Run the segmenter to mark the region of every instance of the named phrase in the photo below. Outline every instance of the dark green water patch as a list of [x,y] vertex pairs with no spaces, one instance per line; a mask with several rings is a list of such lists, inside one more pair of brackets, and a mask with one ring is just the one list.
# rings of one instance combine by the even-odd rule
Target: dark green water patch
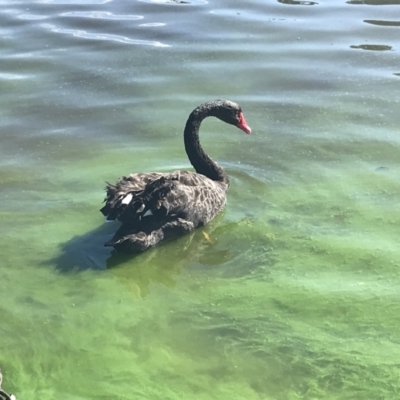
[[394,27],[396,26],[400,26],[400,22],[398,21],[391,21],[373,20],[364,20],[365,23],[368,23],[373,25],[384,26],[390,26]]
[[279,3],[293,5],[307,5],[305,6],[315,5],[319,4],[319,3],[311,1],[305,1],[287,0],[278,0]]
[[351,48],[356,49],[360,49],[374,51],[387,51],[392,49],[392,46],[385,45],[371,44],[364,44],[360,45],[354,45],[350,46]]
[[400,3],[400,1],[398,0],[349,0],[351,1],[347,1],[346,3],[354,5],[364,4],[367,5],[373,5],[377,6],[388,5],[399,5]]

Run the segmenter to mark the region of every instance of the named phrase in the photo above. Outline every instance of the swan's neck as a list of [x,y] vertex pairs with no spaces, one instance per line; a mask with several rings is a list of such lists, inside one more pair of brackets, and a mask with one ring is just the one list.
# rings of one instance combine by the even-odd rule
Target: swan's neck
[[229,185],[228,177],[224,169],[215,162],[206,154],[201,145],[199,139],[199,130],[202,120],[209,116],[213,115],[212,108],[202,105],[194,110],[190,115],[186,123],[184,134],[185,149],[189,159],[196,172],[206,176],[212,180],[224,182]]

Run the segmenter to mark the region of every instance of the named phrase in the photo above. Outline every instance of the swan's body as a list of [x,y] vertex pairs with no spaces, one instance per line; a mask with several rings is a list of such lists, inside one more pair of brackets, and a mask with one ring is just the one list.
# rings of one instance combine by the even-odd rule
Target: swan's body
[[219,100],[206,103],[196,108],[189,116],[184,133],[185,148],[189,158],[196,172],[182,171],[175,171],[171,173],[139,173],[124,177],[114,185],[108,184],[107,189],[106,204],[100,211],[110,220],[117,219],[123,223],[112,240],[106,243],[106,246],[113,246],[118,250],[133,253],[141,252],[170,237],[181,235],[206,224],[218,214],[224,207],[226,203],[226,194],[229,188],[229,180],[224,170],[206,155],[199,142],[198,133],[201,121],[208,116],[215,116],[225,122],[235,125],[247,133],[251,132],[244,118],[240,107],[235,103],[224,100]]

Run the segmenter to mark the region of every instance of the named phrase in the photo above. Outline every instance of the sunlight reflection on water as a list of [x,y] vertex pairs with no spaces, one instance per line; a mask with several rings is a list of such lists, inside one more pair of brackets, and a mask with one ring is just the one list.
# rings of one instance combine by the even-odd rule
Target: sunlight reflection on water
[[138,15],[117,15],[110,12],[90,11],[86,12],[84,11],[80,12],[78,11],[74,11],[72,12],[68,12],[60,14],[60,16],[71,17],[75,17],[92,18],[96,19],[115,20],[137,20],[142,19],[145,17]]
[[127,44],[142,45],[152,46],[159,47],[170,47],[170,45],[162,43],[158,41],[152,41],[136,39],[132,39],[127,37],[117,35],[102,33],[93,33],[82,30],[59,28],[54,25],[50,24],[42,24],[42,28],[43,27],[57,33],[67,34],[71,35],[75,37],[94,40],[109,41],[113,41]]

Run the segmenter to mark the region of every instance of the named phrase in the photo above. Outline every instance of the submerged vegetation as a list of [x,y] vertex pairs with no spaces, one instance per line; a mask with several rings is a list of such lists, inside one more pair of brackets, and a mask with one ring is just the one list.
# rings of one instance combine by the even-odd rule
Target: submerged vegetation
[[[4,287],[18,280],[1,309],[3,343],[2,360],[8,360],[7,371],[20,398],[38,397],[49,399],[61,394],[94,398],[113,392],[116,397],[129,399],[132,395],[155,399],[195,398],[200,399],[282,398],[287,399],[323,397],[328,399],[377,397],[392,398],[397,380],[398,346],[398,329],[395,323],[399,310],[398,250],[395,239],[400,220],[397,208],[400,192],[392,169],[373,169],[374,162],[366,168],[358,167],[316,171],[301,183],[263,182],[264,178],[237,170],[228,171],[233,179],[227,211],[208,226],[136,257],[114,255],[99,246],[115,228],[96,228],[99,219],[92,212],[92,201],[56,210],[50,215],[35,211],[35,223],[25,225],[30,213],[10,236],[19,234],[25,248],[30,245],[30,251],[22,253],[16,248],[8,248],[8,266],[2,269]],[[77,225],[78,216],[89,215],[88,219]],[[57,241],[43,241],[65,237],[57,248]],[[75,230],[83,234],[69,239]],[[86,230],[88,225],[95,227],[91,233]]]
[[[359,0],[345,2],[269,1],[228,2],[192,0],[184,4],[155,0],[126,2],[95,0],[16,2],[2,1],[1,54],[0,216],[1,248],[0,277],[0,366],[5,377],[4,387],[20,400],[142,399],[147,400],[284,400],[399,399],[400,386],[398,376],[400,354],[399,301],[400,218],[398,77],[400,63],[394,24],[388,24],[398,9],[399,0]],[[182,125],[193,107],[210,98],[231,98],[242,105],[254,133],[245,139],[209,118],[201,127],[204,149],[227,170],[231,184],[226,209],[207,226],[134,257],[116,254],[103,246],[116,230],[113,224],[104,224],[101,212],[105,182],[135,171],[170,171],[190,168],[182,146]],[[383,19],[371,23],[373,13]]]

